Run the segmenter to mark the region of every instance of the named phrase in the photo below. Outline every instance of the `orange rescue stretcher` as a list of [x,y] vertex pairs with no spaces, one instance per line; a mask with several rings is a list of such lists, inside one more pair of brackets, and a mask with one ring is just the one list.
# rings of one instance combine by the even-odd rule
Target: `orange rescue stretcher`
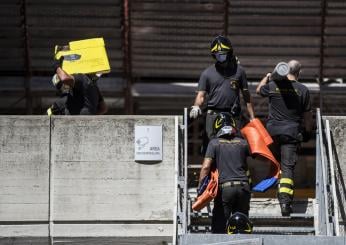
[[192,205],[192,209],[195,211],[198,211],[205,207],[210,202],[216,197],[218,189],[218,179],[219,177],[218,170],[215,168],[211,170],[209,178],[209,182],[203,193],[199,196],[197,198],[196,202]]
[[241,129],[242,134],[247,141],[249,145],[250,149],[252,155],[259,155],[269,160],[272,164],[272,170],[271,177],[265,179],[260,182],[254,187],[253,187],[252,191],[259,192],[264,192],[276,183],[279,177],[280,173],[280,163],[277,161],[268,147],[273,141],[271,137],[259,119],[256,118],[248,123],[246,126]]

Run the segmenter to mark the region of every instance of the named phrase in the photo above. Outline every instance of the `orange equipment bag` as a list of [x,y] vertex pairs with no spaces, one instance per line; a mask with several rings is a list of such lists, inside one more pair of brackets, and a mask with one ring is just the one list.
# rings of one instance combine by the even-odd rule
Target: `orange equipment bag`
[[210,202],[216,197],[218,189],[218,178],[219,176],[217,168],[210,171],[210,180],[204,192],[199,196],[197,198],[196,202],[192,205],[192,209],[195,211],[198,211],[205,207]]

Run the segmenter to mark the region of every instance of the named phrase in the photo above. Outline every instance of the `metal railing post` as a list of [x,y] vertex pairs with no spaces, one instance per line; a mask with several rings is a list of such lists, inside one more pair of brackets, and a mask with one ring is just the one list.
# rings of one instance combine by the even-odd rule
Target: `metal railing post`
[[317,108],[316,115],[318,134],[319,132],[319,146],[320,154],[321,172],[321,176],[316,176],[316,178],[322,178],[321,180],[323,184],[321,185],[323,186],[321,194],[323,197],[323,202],[321,199],[321,203],[325,204],[324,205],[320,205],[319,208],[320,209],[319,213],[324,212],[326,223],[326,235],[329,236],[331,235],[329,220],[328,200],[327,191],[328,191],[327,180],[327,170],[324,159],[323,148],[323,134],[321,117],[320,110],[321,109]]
[[331,175],[332,194],[334,215],[334,219],[333,219],[335,235],[338,236],[340,235],[339,226],[339,209],[337,196],[336,192],[335,173],[333,157],[332,153],[331,138],[330,127],[329,120],[326,120],[326,129],[327,143],[329,160],[329,164]]

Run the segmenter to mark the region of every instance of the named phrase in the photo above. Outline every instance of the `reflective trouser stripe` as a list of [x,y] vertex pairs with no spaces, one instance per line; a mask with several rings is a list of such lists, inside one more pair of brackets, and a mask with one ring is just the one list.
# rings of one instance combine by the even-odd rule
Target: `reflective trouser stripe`
[[252,182],[251,175],[249,170],[247,170],[246,174],[248,178],[249,183],[251,186]]
[[294,183],[292,179],[288,178],[281,178],[280,180],[280,184],[288,184],[292,186],[294,185]]
[[285,187],[280,187],[279,189],[279,193],[286,193],[290,195],[293,195],[293,189],[292,189]]

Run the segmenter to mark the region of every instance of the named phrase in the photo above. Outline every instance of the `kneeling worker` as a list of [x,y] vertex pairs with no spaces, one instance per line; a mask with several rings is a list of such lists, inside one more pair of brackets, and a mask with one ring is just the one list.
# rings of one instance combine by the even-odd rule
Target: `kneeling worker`
[[212,233],[226,233],[226,225],[227,221],[231,215],[237,212],[241,212],[247,217],[249,213],[251,195],[248,174],[247,157],[250,156],[250,152],[248,144],[245,140],[236,136],[237,131],[234,120],[229,113],[223,112],[218,114],[213,125],[216,138],[211,139],[208,145],[207,149],[201,170],[199,180],[199,186],[200,186],[204,177],[208,175],[213,164],[216,164],[219,174],[219,188],[217,196],[214,200],[214,204],[212,222]]
[[103,114],[107,112],[107,107],[105,103],[102,95],[97,85],[97,81],[100,77],[96,74],[73,74],[71,75],[65,72],[61,67],[61,61],[55,61],[54,70],[57,73],[53,76],[52,83],[60,93],[60,97],[47,111],[48,115],[98,115]]

